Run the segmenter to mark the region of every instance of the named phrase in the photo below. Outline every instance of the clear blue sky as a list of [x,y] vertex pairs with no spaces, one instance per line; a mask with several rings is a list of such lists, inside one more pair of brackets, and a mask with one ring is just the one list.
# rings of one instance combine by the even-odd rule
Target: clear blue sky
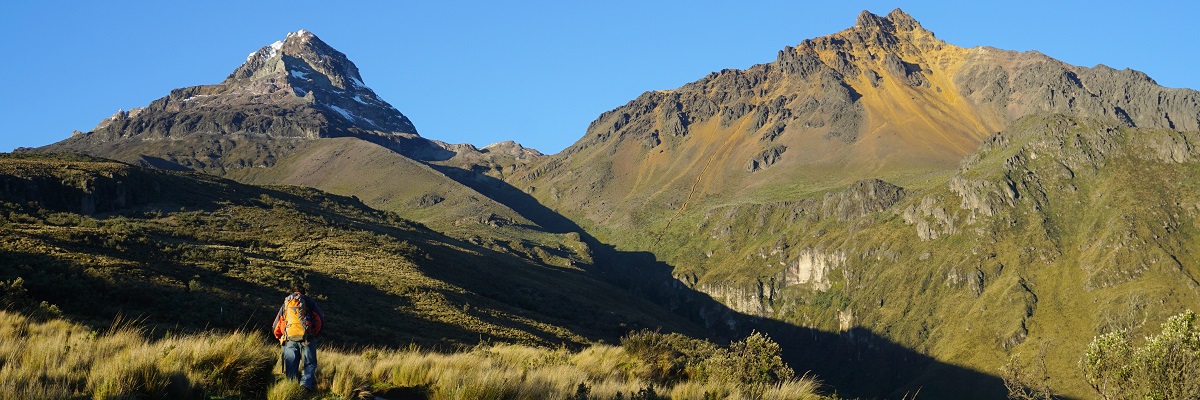
[[449,142],[482,145],[510,139],[552,154],[575,142],[598,114],[626,103],[644,91],[675,88],[717,70],[772,61],[783,47],[848,28],[863,8],[882,15],[899,6],[947,42],[966,47],[985,45],[1014,50],[1037,50],[1075,65],[1141,69],[1164,86],[1200,88],[1200,33],[1193,22],[1200,12],[1197,2],[998,2],[861,2],[741,1],[631,1],[463,2],[318,2],[299,0],[288,2],[215,1],[180,2],[170,1],[97,2],[13,1],[0,6],[0,75],[5,79],[0,88],[0,151],[48,144],[68,137],[72,130],[87,131],[117,110],[143,106],[179,87],[220,82],[255,50],[299,29],[308,29],[356,62],[367,85],[408,116],[423,136]]

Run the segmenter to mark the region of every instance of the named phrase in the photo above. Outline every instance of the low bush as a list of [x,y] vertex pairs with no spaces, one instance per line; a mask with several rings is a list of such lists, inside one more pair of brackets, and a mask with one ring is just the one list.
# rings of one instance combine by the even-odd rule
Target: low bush
[[1090,343],[1080,365],[1085,379],[1102,399],[1200,399],[1200,329],[1196,323],[1197,314],[1190,310],[1170,318],[1162,326],[1161,333],[1147,337],[1141,346],[1134,346],[1126,331],[1115,331],[1098,336]]

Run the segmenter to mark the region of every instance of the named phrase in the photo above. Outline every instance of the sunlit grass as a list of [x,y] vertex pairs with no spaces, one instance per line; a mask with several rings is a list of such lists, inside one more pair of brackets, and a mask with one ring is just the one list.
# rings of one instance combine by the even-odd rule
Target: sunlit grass
[[155,340],[131,323],[121,322],[102,332],[62,320],[41,321],[16,313],[0,310],[0,398],[185,399],[238,398],[298,399],[305,398],[359,398],[368,395],[434,399],[588,399],[636,398],[650,392],[664,398],[691,399],[715,398],[815,399],[818,382],[808,377],[771,384],[745,385],[718,379],[690,379],[666,384],[652,380],[649,365],[620,346],[597,344],[577,351],[506,344],[481,345],[465,351],[450,353],[431,352],[420,348],[347,350],[320,348],[316,393],[308,393],[296,383],[284,380],[279,372],[278,347],[263,334],[244,332],[171,335]]

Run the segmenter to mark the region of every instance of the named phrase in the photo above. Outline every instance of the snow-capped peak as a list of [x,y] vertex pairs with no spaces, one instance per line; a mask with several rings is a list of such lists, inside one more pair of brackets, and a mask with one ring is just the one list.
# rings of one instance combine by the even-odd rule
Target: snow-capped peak
[[[266,47],[270,50],[268,50],[264,58],[268,59],[275,56],[283,46],[283,41],[277,41]],[[256,51],[249,54],[247,58],[247,62],[251,60],[258,54],[264,50],[260,49]]]
[[302,29],[296,32],[289,32],[287,35],[288,38],[294,37],[303,38],[314,36],[312,33],[304,29]]

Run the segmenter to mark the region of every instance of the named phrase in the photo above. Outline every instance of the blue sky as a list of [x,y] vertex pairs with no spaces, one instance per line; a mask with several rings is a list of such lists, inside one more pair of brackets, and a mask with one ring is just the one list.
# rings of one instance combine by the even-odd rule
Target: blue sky
[[715,1],[493,2],[320,2],[297,0],[289,2],[210,1],[196,2],[8,2],[0,7],[0,77],[0,115],[6,128],[0,133],[0,151],[44,145],[67,138],[72,130],[87,131],[117,110],[143,106],[174,88],[220,82],[253,51],[300,29],[308,29],[355,61],[367,85],[409,117],[423,136],[448,142],[481,145],[510,139],[553,154],[580,138],[591,120],[647,91],[674,88],[724,68],[742,68],[773,60],[782,47],[848,28],[863,8],[882,15],[899,6],[944,40],[963,47],[984,45],[1013,50],[1037,50],[1072,64],[1138,69],[1168,87],[1200,88],[1200,35],[1191,21],[1200,13],[1198,2],[959,2],[886,2]]

